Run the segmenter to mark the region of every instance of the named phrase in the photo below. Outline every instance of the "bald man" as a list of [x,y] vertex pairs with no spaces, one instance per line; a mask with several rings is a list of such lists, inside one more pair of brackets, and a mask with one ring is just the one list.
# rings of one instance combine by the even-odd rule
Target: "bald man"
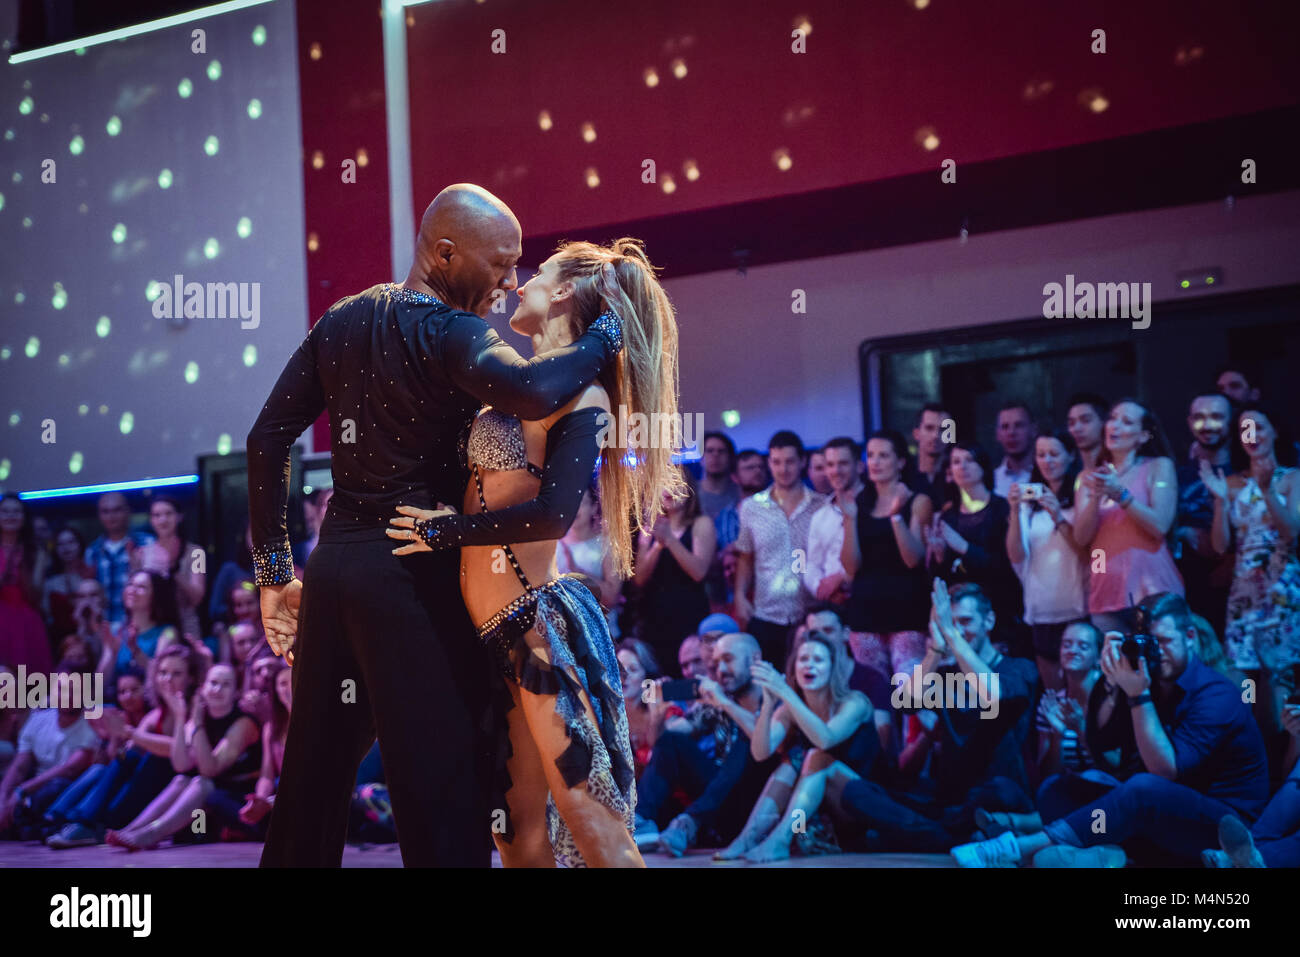
[[[487,796],[493,756],[484,732],[492,671],[461,600],[455,549],[397,558],[384,531],[398,504],[432,509],[442,502],[459,503],[467,478],[457,441],[484,402],[522,419],[543,419],[581,391],[620,350],[618,319],[606,314],[570,346],[525,362],[483,321],[495,298],[515,289],[521,225],[503,201],[477,186],[459,183],[440,192],[423,216],[412,266],[404,284],[380,284],[338,302],[315,324],[280,376],[247,439],[251,534],[265,630],[272,648],[292,661],[294,701],[277,801],[262,859],[262,866],[340,866],[351,792],[359,762],[378,735],[403,861],[408,866],[489,866],[491,812]],[[286,523],[290,445],[326,410],[330,419],[334,493],[301,582],[295,580]]]

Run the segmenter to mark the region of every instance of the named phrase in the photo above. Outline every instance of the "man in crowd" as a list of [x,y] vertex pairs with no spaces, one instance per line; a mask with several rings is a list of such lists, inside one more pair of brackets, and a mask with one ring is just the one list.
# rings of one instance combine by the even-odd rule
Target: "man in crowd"
[[[881,754],[887,757],[880,763],[892,765],[894,748],[891,691],[889,678],[875,667],[863,664],[851,658],[853,669],[849,679],[849,688],[862,692],[871,700],[874,709],[873,718],[881,744]],[[833,608],[816,608],[808,612],[804,623],[810,637],[843,644],[846,649],[851,646],[852,635]]]
[[758,642],[749,634],[735,633],[718,638],[712,652],[713,677],[700,678],[699,697],[686,716],[693,729],[688,733],[667,731],[657,740],[652,757],[638,784],[638,842],[653,843],[654,823],[664,813],[673,790],[683,790],[691,801],[658,836],[659,849],[676,857],[702,841],[727,843],[738,833],[767,776],[749,754],[749,738],[761,701],[761,691],[752,683],[751,666],[760,656]]
[[1093,393],[1077,393],[1068,400],[1067,429],[1074,440],[1079,453],[1081,471],[1086,472],[1097,467],[1100,454],[1103,449],[1103,437],[1104,427],[1109,415],[1109,406],[1104,398]]
[[699,635],[689,635],[684,639],[679,647],[678,658],[680,673],[684,679],[695,679],[708,676],[708,668],[707,651]]
[[935,853],[972,834],[976,808],[1024,812],[1032,808],[1022,754],[1038,677],[1034,661],[1002,655],[989,639],[996,621],[990,601],[977,585],[961,584],[949,593],[943,581],[935,579],[932,600],[932,632],[925,657],[911,675],[894,675],[893,706],[916,710],[925,732],[905,746],[899,758],[900,773],[912,773],[930,758],[930,777],[905,789],[889,790],[874,781],[854,780],[845,786],[841,803],[853,822],[875,835],[881,849]]
[[807,475],[808,481],[813,490],[823,495],[829,495],[831,490],[827,474],[827,463],[823,449],[813,449],[808,452],[808,471]]
[[1227,397],[1238,406],[1242,406],[1248,403],[1259,401],[1261,397],[1260,389],[1252,384],[1248,375],[1239,367],[1227,366],[1222,368],[1216,378],[1216,384],[1218,391]]
[[1029,481],[1034,463],[1035,426],[1033,416],[1028,407],[1020,402],[1012,402],[1005,405],[999,410],[997,418],[997,441],[1004,454],[1003,461],[994,470],[994,493],[1005,498],[1012,484],[1023,484]]
[[943,491],[946,483],[942,471],[944,463],[944,425],[950,418],[943,406],[937,403],[926,403],[918,413],[912,432],[917,451],[915,463],[909,462],[903,479],[912,491],[928,496],[937,511],[942,506],[944,499]]
[[963,867],[1005,866],[1033,859],[1035,866],[1123,866],[1127,850],[1140,849],[1163,863],[1196,864],[1202,849],[1217,844],[1219,820],[1232,813],[1248,824],[1260,814],[1268,798],[1268,773],[1263,739],[1239,688],[1196,657],[1197,631],[1183,597],[1168,593],[1149,603],[1149,632],[1158,642],[1158,654],[1138,655],[1136,668],[1122,649],[1122,635],[1110,631],[1100,662],[1104,676],[1121,691],[1119,705],[1129,710],[1143,771],[1114,786],[1098,781],[1096,797],[1066,816],[1048,823],[1042,831],[1018,836],[1012,830],[992,839],[954,847],[952,854]]
[[93,541],[86,551],[86,562],[95,568],[97,577],[104,589],[106,601],[105,617],[114,626],[120,625],[126,618],[123,596],[134,551],[155,541],[154,537],[146,532],[130,530],[130,511],[125,496],[119,492],[107,492],[98,499],[98,516],[105,533]]
[[[736,544],[737,559],[735,609],[738,622],[757,639],[765,659],[780,666],[784,664],[790,627],[802,619],[811,596],[804,587],[801,574],[807,555],[808,531],[812,516],[826,499],[807,488],[801,480],[806,461],[803,444],[795,433],[782,429],[770,439],[768,462],[773,478],[772,486],[742,502],[740,513],[740,531]],[[754,593],[753,602],[747,595],[752,584]]]
[[712,605],[722,605],[730,602],[724,568],[724,554],[737,537],[739,530],[738,508],[742,497],[741,486],[732,475],[736,469],[736,449],[731,439],[722,432],[706,432],[703,439],[701,461],[702,475],[698,491],[700,510],[713,520],[717,536],[717,547],[704,584]]
[[804,573],[805,588],[819,601],[839,605],[847,601],[851,583],[842,565],[841,556],[844,534],[842,505],[854,501],[863,486],[857,468],[860,455],[857,443],[846,437],[835,437],[824,448],[827,475],[831,490],[831,498],[813,514],[809,527],[806,567]]
[[1188,412],[1187,423],[1193,439],[1187,460],[1177,467],[1179,493],[1177,515],[1173,536],[1174,550],[1185,585],[1188,601],[1193,611],[1208,620],[1220,637],[1224,632],[1227,598],[1233,572],[1234,558],[1232,554],[1217,555],[1212,547],[1210,529],[1214,511],[1214,500],[1201,480],[1200,471],[1202,461],[1227,475],[1232,473],[1230,448],[1232,407],[1229,399],[1223,394],[1210,392],[1193,397]]
[[742,499],[752,496],[765,489],[771,482],[767,459],[762,453],[754,449],[744,449],[737,456],[734,477],[742,492]]

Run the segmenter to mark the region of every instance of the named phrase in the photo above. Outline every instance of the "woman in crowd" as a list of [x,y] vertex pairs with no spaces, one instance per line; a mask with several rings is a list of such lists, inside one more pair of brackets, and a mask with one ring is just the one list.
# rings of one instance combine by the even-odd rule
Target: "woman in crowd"
[[177,719],[165,702],[175,695],[182,701],[182,715],[187,712],[202,676],[202,659],[183,644],[174,644],[161,652],[152,662],[145,688],[145,696],[152,709],[130,731],[119,752],[105,765],[89,769],[93,777],[89,787],[65,800],[61,797],[47,814],[53,824],[63,823],[62,829],[46,841],[47,845],[57,849],[94,845],[101,842],[107,829],[123,827],[155,799],[175,774],[170,758]]
[[866,633],[861,643],[869,663],[885,674],[908,673],[924,657],[929,605],[929,585],[924,563],[925,554],[924,535],[934,510],[928,496],[913,493],[902,481],[907,458],[907,447],[901,435],[891,429],[873,432],[866,442],[867,480],[855,501],[843,505],[844,538],[840,560],[852,582],[845,622],[856,632]]
[[[617,645],[617,659],[623,674],[621,685],[634,759],[635,774],[638,778],[650,759],[656,741],[665,730],[691,732],[691,726],[685,719],[685,710],[678,703],[664,701],[658,693],[658,685],[665,677],[651,648],[639,639],[624,639]],[[655,682],[654,686],[647,685],[646,681]]]
[[672,661],[683,639],[694,632],[699,623],[711,612],[705,582],[716,548],[716,535],[712,520],[700,511],[696,479],[688,473],[683,473],[688,491],[684,499],[673,499],[668,493],[664,495],[664,512],[649,530],[642,531],[639,539],[634,582],[639,589],[637,633],[651,647],[659,661]]
[[229,665],[215,665],[210,668],[200,692],[195,695],[187,721],[184,697],[177,691],[163,697],[171,714],[174,731],[171,743],[171,762],[176,774],[162,792],[139,816],[122,830],[109,830],[106,836],[107,842],[133,851],[149,849],[193,823],[193,811],[204,808],[215,792],[223,792],[216,800],[227,802],[236,794],[240,805],[254,786],[262,766],[261,733],[255,721],[236,707],[236,677]]
[[175,581],[181,633],[188,636],[198,636],[202,633],[197,609],[206,591],[206,572],[194,570],[195,556],[203,551],[197,546],[184,540],[181,534],[183,516],[179,503],[170,497],[160,496],[154,498],[150,508],[150,523],[157,540],[138,551],[132,560],[137,568],[156,572]]
[[847,782],[868,774],[880,747],[869,698],[847,686],[852,666],[845,643],[805,631],[789,656],[784,676],[763,660],[752,663],[753,680],[762,690],[761,705],[750,740],[751,756],[760,763],[779,752],[785,759],[770,777],[742,832],[729,846],[715,854],[716,859],[744,859],[759,862],[789,858],[791,843],[827,801],[832,807]]
[[1227,478],[1204,462],[1200,476],[1215,500],[1210,542],[1220,555],[1235,547],[1236,561],[1228,602],[1225,644],[1231,664],[1262,683],[1256,702],[1256,715],[1265,734],[1277,729],[1280,704],[1290,692],[1292,666],[1300,661],[1300,564],[1295,551],[1300,528],[1300,470],[1296,470],[1296,449],[1271,411],[1255,403],[1239,412],[1232,438],[1236,472]]
[[606,545],[602,530],[602,515],[599,503],[598,490],[594,484],[588,484],[573,524],[559,543],[556,557],[557,571],[561,574],[582,574],[599,587],[599,600],[611,619],[620,599],[622,584],[614,567],[613,557]]
[[1068,431],[1041,431],[1035,442],[1035,463],[1028,489],[1016,482],[1008,491],[1008,504],[1014,515],[1007,528],[1006,551],[1021,581],[1024,600],[1024,621],[1030,626],[1036,661],[1044,688],[1059,690],[1064,686],[1058,655],[1061,639],[1068,623],[1086,617],[1087,565],[1073,538],[1075,480],[1080,470],[1074,442]]
[[987,483],[993,475],[990,458],[978,442],[958,441],[951,446],[949,461],[949,475],[953,488],[953,496],[935,517],[930,530],[928,552],[932,570],[950,585],[969,582],[979,585],[992,603],[995,615],[994,634],[998,641],[1006,643],[1013,655],[1027,657],[1030,653],[1027,629],[1021,621],[1024,607],[1020,584],[1007,556],[1007,538],[1010,507],[1006,499],[993,493]]
[[1183,595],[1183,583],[1165,541],[1175,517],[1178,491],[1175,471],[1163,430],[1152,411],[1134,400],[1126,398],[1113,405],[1105,430],[1105,447],[1099,467],[1085,472],[1077,493],[1074,539],[1092,557],[1088,608],[1093,623],[1104,632],[1112,630],[1124,631],[1134,625],[1132,608],[1147,596],[1165,591]]
[[48,555],[37,548],[28,511],[16,494],[8,493],[0,497],[0,661],[15,667],[22,665],[30,672],[50,673],[51,665],[51,650],[40,608]]
[[[236,815],[238,823],[246,833],[258,838],[264,837],[269,821],[267,816],[273,809],[276,790],[283,766],[284,752],[292,703],[292,672],[282,657],[271,657],[273,671],[270,719],[263,724],[262,751],[262,766],[254,791],[238,809]],[[225,816],[230,809],[217,801],[217,813]],[[237,828],[235,823],[227,821],[228,827]]]
[[275,655],[268,645],[262,641],[253,650],[250,662],[243,670],[244,676],[240,686],[242,690],[238,701],[240,709],[255,719],[259,725],[264,725],[271,718],[275,694],[274,685],[279,668],[288,664],[280,657]]
[[101,634],[104,644],[98,669],[109,677],[133,664],[143,670],[157,654],[179,640],[175,583],[158,573],[140,570],[131,574],[123,593],[123,603],[128,617],[119,629],[102,629]]
[[85,543],[81,534],[73,527],[67,525],[57,533],[55,540],[55,560],[52,574],[45,579],[42,601],[42,609],[53,635],[64,635],[81,630],[74,617],[74,611],[80,586],[84,582],[97,581],[94,568],[85,561]]

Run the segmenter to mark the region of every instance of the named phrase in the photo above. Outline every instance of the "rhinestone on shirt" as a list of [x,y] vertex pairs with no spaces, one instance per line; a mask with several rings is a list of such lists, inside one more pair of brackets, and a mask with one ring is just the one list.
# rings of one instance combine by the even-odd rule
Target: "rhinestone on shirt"
[[400,302],[408,304],[422,304],[445,305],[441,300],[419,291],[400,286],[396,284],[390,284],[388,290],[390,296]]
[[589,326],[587,331],[595,333],[605,341],[609,349],[611,356],[616,356],[621,350],[623,346],[623,340],[620,317],[613,310],[607,309]]
[[292,580],[294,576],[292,554],[289,541],[287,537],[280,543],[254,547],[252,551],[254,578],[254,583],[259,586],[266,586],[284,584]]

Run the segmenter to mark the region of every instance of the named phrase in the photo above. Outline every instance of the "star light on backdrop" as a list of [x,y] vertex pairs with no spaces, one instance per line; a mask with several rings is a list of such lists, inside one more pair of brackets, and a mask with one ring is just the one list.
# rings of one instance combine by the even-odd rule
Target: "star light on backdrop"
[[[258,361],[263,349],[279,358],[292,352],[307,326],[297,113],[298,98],[292,5],[240,0],[118,31],[10,56],[0,80],[0,123],[8,153],[0,166],[0,245],[16,253],[0,260],[0,301],[10,303],[0,324],[0,388],[5,408],[3,487],[69,494],[62,476],[103,483],[189,473],[200,454],[228,454],[253,418],[278,369]],[[246,330],[237,318],[156,318],[151,306],[180,273],[186,282],[260,284],[266,320]],[[192,52],[191,23],[199,21],[206,34],[206,55]],[[58,428],[42,442],[42,423],[49,420]]]

